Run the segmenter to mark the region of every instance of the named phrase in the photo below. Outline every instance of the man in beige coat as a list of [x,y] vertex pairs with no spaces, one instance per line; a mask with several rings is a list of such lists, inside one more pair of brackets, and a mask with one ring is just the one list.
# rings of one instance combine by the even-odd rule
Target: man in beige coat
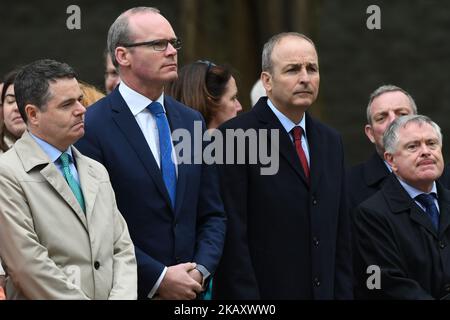
[[7,275],[6,286],[7,299],[137,299],[137,273],[134,249],[126,223],[117,208],[114,193],[106,170],[101,164],[82,155],[71,145],[84,134],[84,117],[85,109],[80,103],[82,96],[74,71],[69,65],[50,60],[39,60],[24,67],[16,78],[15,86],[17,103],[22,116],[27,124],[27,130],[11,149],[0,157],[0,252]]

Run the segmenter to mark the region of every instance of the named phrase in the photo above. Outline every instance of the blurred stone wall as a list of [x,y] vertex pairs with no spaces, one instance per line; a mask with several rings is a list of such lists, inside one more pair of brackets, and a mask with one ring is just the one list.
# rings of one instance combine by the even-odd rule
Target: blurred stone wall
[[[124,10],[133,6],[142,5],[158,7],[173,24],[175,31],[186,43],[179,54],[180,65],[202,58],[232,65],[237,75],[241,101],[245,109],[250,108],[249,91],[259,74],[261,47],[271,34],[283,31],[299,31],[310,35],[317,44],[320,59],[321,81],[319,100],[311,112],[341,132],[344,139],[348,163],[353,164],[365,160],[373,150],[363,132],[365,121],[365,110],[369,94],[379,85],[391,83],[397,85],[410,92],[415,99],[420,113],[428,115],[442,126],[444,137],[450,132],[450,122],[447,111],[450,98],[450,2],[433,0],[366,1],[362,0],[190,0],[142,1],[95,0],[60,1],[2,0],[0,4],[0,75],[4,74],[11,69],[39,58],[52,58],[64,61],[75,67],[82,79],[103,89],[103,53],[106,43],[106,33],[113,20]],[[366,26],[366,8],[374,3],[381,8],[381,30],[368,30]],[[68,30],[66,26],[67,6],[75,4],[81,8],[81,30]],[[444,147],[446,159],[450,160],[448,148]]]

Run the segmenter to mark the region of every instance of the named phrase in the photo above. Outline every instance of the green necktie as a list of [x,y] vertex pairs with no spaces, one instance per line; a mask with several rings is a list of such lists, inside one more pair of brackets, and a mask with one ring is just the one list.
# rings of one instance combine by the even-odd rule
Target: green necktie
[[75,196],[83,211],[84,213],[85,211],[85,204],[83,196],[81,189],[79,185],[75,179],[72,174],[69,166],[70,164],[69,155],[65,152],[61,154],[60,158],[59,158],[61,162],[64,175],[65,178],[68,184]]

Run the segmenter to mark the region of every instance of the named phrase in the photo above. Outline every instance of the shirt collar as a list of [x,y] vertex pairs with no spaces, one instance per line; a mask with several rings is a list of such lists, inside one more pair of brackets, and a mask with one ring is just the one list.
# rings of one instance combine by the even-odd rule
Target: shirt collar
[[[153,101],[143,95],[132,89],[123,82],[125,81],[121,81],[119,85],[119,91],[134,116],[140,113],[148,107]],[[158,101],[163,107],[165,113],[164,100],[164,93],[162,93],[160,97],[155,101]]]
[[287,132],[290,133],[292,129],[296,126],[300,126],[303,130],[303,134],[304,134],[306,138],[306,125],[305,116],[303,116],[300,122],[301,123],[296,124],[287,117],[276,108],[270,99],[269,100],[268,98],[267,103],[270,108],[279,120]]
[[[397,176],[397,180],[398,179],[400,183],[412,199],[415,199],[415,197],[423,193],[425,193],[413,187],[407,183]],[[437,200],[437,191],[436,182],[433,182],[433,184],[431,192],[429,194],[434,194]]]
[[[31,136],[37,143],[41,148],[47,155],[52,163],[53,162],[54,162],[59,159],[59,158],[63,152],[62,152],[56,148],[52,145],[29,132]],[[71,157],[69,158],[73,160],[72,151],[70,145],[66,151],[65,152]]]
[[383,160],[383,161],[390,173],[392,173],[392,169],[388,162],[385,160]]

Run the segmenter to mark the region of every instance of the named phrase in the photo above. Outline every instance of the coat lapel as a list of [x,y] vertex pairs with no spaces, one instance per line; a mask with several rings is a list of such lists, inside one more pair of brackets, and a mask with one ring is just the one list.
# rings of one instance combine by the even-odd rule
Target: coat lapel
[[169,206],[171,206],[171,202],[163,180],[161,172],[142,132],[133,115],[117,89],[111,94],[112,103],[111,104],[113,120],[126,138],[138,156],[143,166],[154,182],[157,188]]
[[311,192],[314,193],[319,186],[323,166],[323,162],[325,158],[324,151],[326,144],[323,140],[321,135],[313,118],[309,116],[309,114],[305,113],[306,119],[306,127],[310,159],[310,180]]
[[364,178],[366,185],[371,186],[379,186],[390,173],[384,162],[380,156],[375,152],[374,153],[371,158],[364,164],[363,171]]
[[436,238],[438,238],[438,234],[433,225],[431,221],[428,217],[409,195],[406,191],[402,186],[394,174],[391,174],[388,178],[384,185],[382,189],[383,194],[388,203],[392,213],[395,214],[408,213],[411,220],[420,225],[427,230]]
[[[261,98],[252,110],[256,113],[258,118],[263,124],[263,129],[271,130],[275,129],[279,130],[279,152],[281,155],[288,163],[304,183],[307,187],[309,185],[304,174],[300,161],[297,154],[293,143],[288,134],[274,113],[272,112],[267,104],[267,98]],[[272,135],[268,134],[268,143],[270,143],[271,136]]]
[[440,213],[440,220],[439,235],[443,235],[449,227],[450,225],[450,191],[446,189],[442,186],[440,182],[436,182],[437,184],[438,195],[439,199],[438,198]]
[[87,231],[87,223],[86,216],[82,210],[75,196],[64,178],[55,165],[55,164],[50,161],[45,153],[28,133],[29,132],[25,132],[21,139],[16,144],[16,149],[21,160],[24,166],[25,171],[27,172],[39,166],[43,166],[40,172],[45,179],[60,196],[72,209]]
[[72,151],[75,160],[80,182],[81,187],[85,203],[86,209],[86,213],[85,215],[88,222],[92,215],[92,214],[99,188],[99,180],[94,169],[91,165],[81,154],[75,147],[72,147]]

